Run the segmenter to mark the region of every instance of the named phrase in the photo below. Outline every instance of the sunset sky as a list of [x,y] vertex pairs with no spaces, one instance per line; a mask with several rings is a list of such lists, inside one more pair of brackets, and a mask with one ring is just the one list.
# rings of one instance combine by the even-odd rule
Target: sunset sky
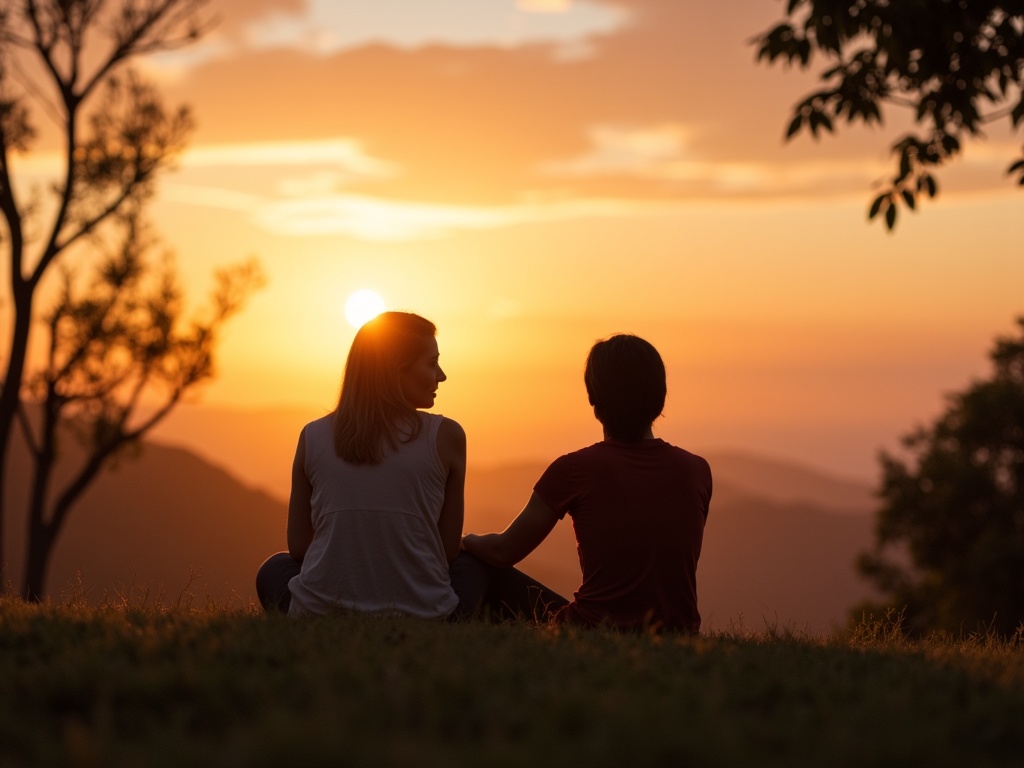
[[661,349],[669,371],[669,400],[656,434],[697,451],[733,448],[798,460],[836,473],[874,479],[877,450],[938,412],[944,394],[987,372],[987,350],[1024,310],[1024,263],[1020,248],[1024,193],[1004,174],[1023,140],[1001,123],[940,176],[940,199],[901,219],[894,235],[865,219],[874,183],[890,172],[889,144],[908,124],[894,112],[885,131],[843,128],[837,138],[782,140],[792,104],[814,84],[811,74],[756,63],[750,39],[782,17],[780,0],[733,0],[729,3],[633,0],[212,0],[219,25],[196,46],[145,62],[171,103],[189,103],[199,125],[177,171],[162,178],[153,214],[194,298],[208,290],[213,269],[255,255],[269,281],[224,336],[216,381],[205,387],[196,406],[239,409],[299,407],[316,415],[333,407],[352,330],[342,313],[347,296],[360,288],[379,291],[389,307],[416,311],[434,320],[448,381],[441,386],[436,408],[467,428],[472,462],[552,457],[600,437],[582,391],[581,369],[591,342],[618,331],[641,334]]

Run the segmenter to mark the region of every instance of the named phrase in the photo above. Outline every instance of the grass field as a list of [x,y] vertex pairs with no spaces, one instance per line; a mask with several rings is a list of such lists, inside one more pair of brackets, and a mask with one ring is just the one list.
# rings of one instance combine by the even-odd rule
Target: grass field
[[0,597],[0,766],[498,766],[551,765],[624,766],[1019,766],[1024,764],[1024,650],[1019,636],[1010,641],[979,638],[909,641],[891,623],[860,627],[848,638],[808,638],[777,630],[684,638],[625,635],[602,631],[558,631],[526,625],[447,624],[397,618],[337,616],[297,620],[240,609],[112,605],[95,608],[76,603],[35,606]]

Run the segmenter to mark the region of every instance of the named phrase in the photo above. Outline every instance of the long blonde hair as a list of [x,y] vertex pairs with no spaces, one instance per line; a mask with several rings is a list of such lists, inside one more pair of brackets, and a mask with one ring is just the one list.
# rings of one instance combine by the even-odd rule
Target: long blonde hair
[[409,405],[402,393],[401,374],[423,352],[423,344],[437,333],[433,323],[414,313],[393,311],[382,313],[362,326],[355,336],[347,358],[339,401],[333,416],[334,451],[343,460],[356,464],[377,464],[383,459],[386,449],[396,449],[400,442],[413,440],[420,431],[420,422],[415,409]]

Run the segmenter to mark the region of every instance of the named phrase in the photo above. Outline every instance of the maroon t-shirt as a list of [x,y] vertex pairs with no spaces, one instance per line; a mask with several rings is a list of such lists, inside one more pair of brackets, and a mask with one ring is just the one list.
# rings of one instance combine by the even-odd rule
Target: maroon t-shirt
[[572,517],[582,572],[582,582],[571,603],[560,611],[557,620],[588,625],[607,624],[622,628],[659,628],[697,632],[700,626],[696,588],[696,571],[712,489],[711,469],[705,459],[658,439],[629,442],[606,440],[556,459],[543,474],[533,490],[562,517],[567,513]]

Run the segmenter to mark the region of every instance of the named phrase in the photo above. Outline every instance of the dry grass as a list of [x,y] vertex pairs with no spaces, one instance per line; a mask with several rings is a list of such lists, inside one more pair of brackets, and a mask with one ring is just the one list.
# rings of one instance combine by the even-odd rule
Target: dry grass
[[79,599],[38,606],[0,598],[0,764],[7,766],[107,766],[452,765],[521,766],[527,764],[757,766],[854,766],[892,764],[943,766],[1018,766],[1024,750],[1024,653],[1019,636],[1006,642],[992,637],[908,639],[893,618],[859,627],[848,637],[808,637],[771,627],[756,633],[727,633],[690,637],[628,635],[601,631],[557,631],[526,625],[453,624],[364,616],[336,616],[299,620],[180,599],[169,605],[137,592],[95,607]]

